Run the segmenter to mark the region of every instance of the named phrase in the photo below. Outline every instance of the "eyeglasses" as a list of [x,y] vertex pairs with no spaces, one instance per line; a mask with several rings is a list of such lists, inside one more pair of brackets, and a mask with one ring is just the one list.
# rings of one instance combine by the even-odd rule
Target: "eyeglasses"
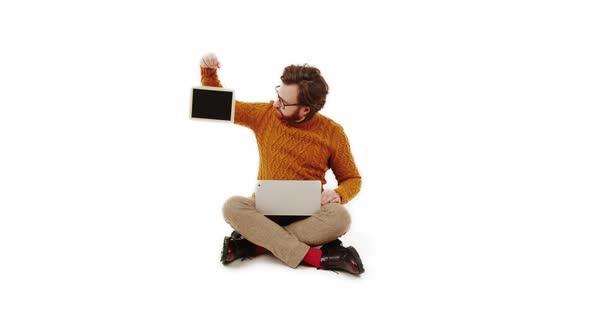
[[275,90],[277,94],[278,99],[282,106],[282,110],[285,110],[285,107],[290,106],[302,106],[299,104],[289,104],[285,103],[285,102],[280,96],[278,92],[278,87],[279,89],[280,85],[275,87]]

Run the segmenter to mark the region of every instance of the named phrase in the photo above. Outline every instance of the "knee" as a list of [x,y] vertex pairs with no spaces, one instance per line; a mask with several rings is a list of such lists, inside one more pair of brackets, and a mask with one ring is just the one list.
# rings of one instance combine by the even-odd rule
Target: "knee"
[[234,216],[241,210],[250,206],[250,201],[248,198],[240,196],[233,196],[225,201],[222,209],[223,215],[226,219],[234,219]]
[[351,218],[349,213],[345,207],[341,204],[337,203],[329,203],[326,207],[334,223],[335,232],[340,236],[346,233],[350,228],[351,222]]

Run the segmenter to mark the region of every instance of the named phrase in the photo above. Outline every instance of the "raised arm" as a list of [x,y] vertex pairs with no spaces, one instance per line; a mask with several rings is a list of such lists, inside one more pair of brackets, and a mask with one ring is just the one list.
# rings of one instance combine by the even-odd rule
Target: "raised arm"
[[[256,131],[259,127],[263,114],[272,108],[272,102],[264,103],[241,102],[236,100],[235,105],[235,113],[234,120],[236,124],[244,126]],[[218,77],[217,70],[220,66],[216,56],[212,54],[206,54],[201,60],[201,84],[204,86],[219,87],[223,87]]]

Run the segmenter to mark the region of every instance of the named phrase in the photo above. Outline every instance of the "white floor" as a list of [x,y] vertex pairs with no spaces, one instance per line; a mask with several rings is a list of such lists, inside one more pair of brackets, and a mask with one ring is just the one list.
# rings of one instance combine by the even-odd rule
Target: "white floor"
[[178,221],[173,213],[168,220],[93,220],[89,214],[81,215],[77,222],[33,223],[2,226],[2,282],[0,306],[6,331],[35,331],[50,326],[52,330],[68,331],[139,330],[149,331],[176,330],[185,331],[211,327],[223,329],[236,325],[264,330],[296,331],[302,328],[356,330],[379,324],[384,331],[387,325],[407,331],[450,330],[512,331],[533,330],[551,331],[555,330],[582,331],[587,326],[583,318],[588,308],[586,226],[569,224],[553,225],[541,223],[534,228],[526,224],[512,224],[500,221],[488,224],[404,222],[393,219],[379,219],[370,214],[361,219],[357,210],[354,228],[342,238],[346,245],[354,245],[362,256],[367,272],[360,277],[324,271],[305,266],[291,269],[270,255],[262,256],[224,266],[219,261],[222,239],[230,230],[215,213],[191,222]]

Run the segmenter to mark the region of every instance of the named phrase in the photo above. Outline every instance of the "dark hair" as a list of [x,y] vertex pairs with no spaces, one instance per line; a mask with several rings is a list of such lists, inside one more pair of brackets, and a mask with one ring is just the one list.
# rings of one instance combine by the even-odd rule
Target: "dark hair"
[[297,84],[299,88],[298,99],[297,103],[310,107],[310,111],[304,121],[308,120],[324,106],[329,89],[328,85],[317,68],[304,64],[303,66],[297,65],[292,65],[285,67],[281,79],[284,84]]

